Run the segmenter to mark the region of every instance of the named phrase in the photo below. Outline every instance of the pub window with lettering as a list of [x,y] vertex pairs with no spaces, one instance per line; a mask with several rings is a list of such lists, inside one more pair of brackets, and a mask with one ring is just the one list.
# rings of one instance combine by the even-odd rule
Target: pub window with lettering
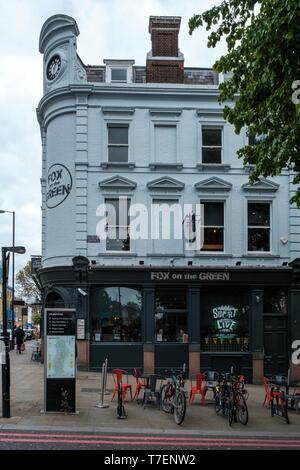
[[140,288],[131,288],[116,286],[114,287],[96,288],[92,290],[91,304],[92,320],[92,340],[95,342],[141,342],[142,296]]
[[155,320],[156,342],[177,342],[186,343],[188,342],[187,305],[187,295],[185,289],[178,289],[174,290],[166,289],[156,289],[155,312]]
[[229,289],[221,288],[207,288],[202,288],[201,295],[201,305],[200,309],[201,329],[201,350],[213,352],[245,352],[249,350],[249,295],[247,289],[241,287]]
[[271,233],[270,216],[270,203],[248,202],[248,251],[255,251],[270,252],[270,237]]
[[224,202],[206,201],[201,201],[204,207],[204,221],[203,234],[204,238],[202,248],[201,246],[201,251],[224,251]]

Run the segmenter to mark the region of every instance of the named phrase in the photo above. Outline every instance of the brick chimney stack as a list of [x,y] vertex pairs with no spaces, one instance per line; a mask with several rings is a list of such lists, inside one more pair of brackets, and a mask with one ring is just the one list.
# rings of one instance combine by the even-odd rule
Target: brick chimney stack
[[147,55],[146,70],[146,78],[147,82],[158,83],[184,83],[184,57],[180,52],[178,46],[178,37],[181,21],[181,17],[165,16],[150,16],[149,21],[149,33],[151,34],[152,48],[151,52]]

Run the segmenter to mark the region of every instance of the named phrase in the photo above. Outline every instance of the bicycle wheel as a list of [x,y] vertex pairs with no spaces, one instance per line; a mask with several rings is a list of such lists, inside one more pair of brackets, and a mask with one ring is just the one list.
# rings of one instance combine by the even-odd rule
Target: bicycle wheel
[[174,418],[175,422],[177,425],[181,425],[184,419],[186,411],[186,398],[185,393],[181,390],[179,390],[176,394],[174,400]]
[[172,402],[169,396],[171,393],[170,387],[172,387],[172,385],[170,384],[166,384],[162,386],[161,391],[161,408],[164,412],[168,413],[172,413],[174,407]]
[[229,425],[232,426],[233,421],[235,416],[236,409],[234,399],[233,393],[230,393],[230,394],[227,399],[226,404],[226,409],[227,409]]
[[220,414],[222,411],[223,410],[222,403],[221,395],[218,392],[215,397],[215,410],[216,414]]
[[236,398],[236,412],[237,418],[240,423],[244,425],[247,425],[248,421],[248,410],[246,402],[243,396],[239,394],[238,394]]
[[288,409],[286,400],[282,401],[282,415],[285,419],[287,424],[289,424],[290,423],[288,413]]

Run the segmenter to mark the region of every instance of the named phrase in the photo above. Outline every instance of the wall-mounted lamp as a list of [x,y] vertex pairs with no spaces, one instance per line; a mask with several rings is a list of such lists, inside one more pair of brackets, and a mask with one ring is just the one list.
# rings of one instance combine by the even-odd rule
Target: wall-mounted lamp
[[237,261],[236,264],[236,266],[241,266],[241,261]]
[[261,297],[258,295],[255,296],[257,304],[259,304],[261,301]]
[[188,261],[187,265],[188,263],[188,266],[192,266],[193,265],[193,261]]
[[288,242],[288,237],[284,236],[280,238],[281,243],[284,245],[286,245]]

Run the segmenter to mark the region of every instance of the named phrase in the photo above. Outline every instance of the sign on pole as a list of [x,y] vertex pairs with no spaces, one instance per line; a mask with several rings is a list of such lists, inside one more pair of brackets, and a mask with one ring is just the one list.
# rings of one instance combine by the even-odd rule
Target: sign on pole
[[31,256],[31,273],[32,275],[36,275],[37,271],[41,268],[42,258],[41,256]]
[[72,309],[50,309],[45,309],[45,362],[45,412],[64,412],[76,413],[76,314],[76,310]]

